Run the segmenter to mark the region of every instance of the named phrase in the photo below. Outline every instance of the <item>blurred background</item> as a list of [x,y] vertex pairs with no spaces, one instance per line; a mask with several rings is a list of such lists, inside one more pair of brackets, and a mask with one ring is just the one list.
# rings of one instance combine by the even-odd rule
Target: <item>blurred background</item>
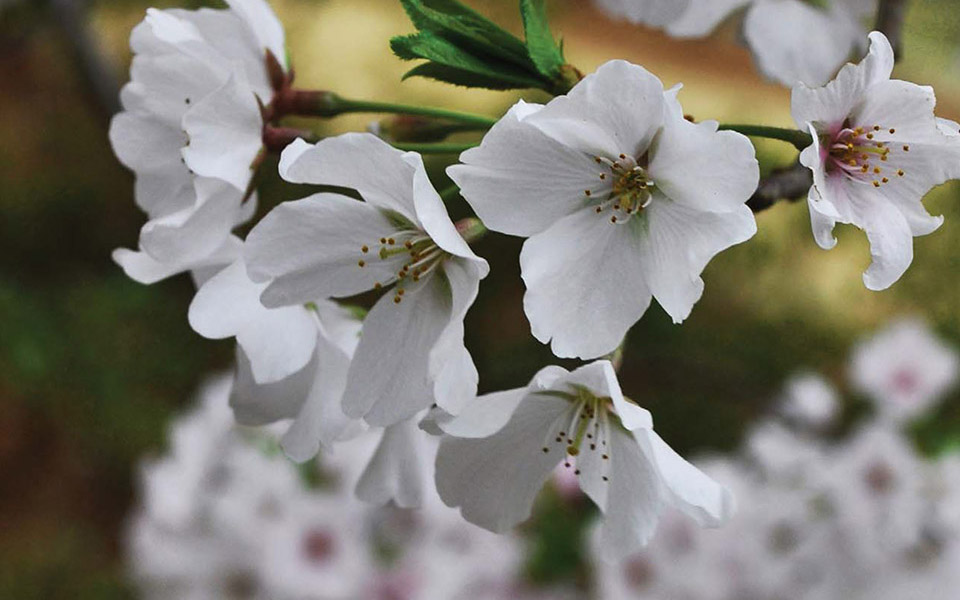
[[[127,79],[129,33],[149,6],[221,6],[215,1],[98,0],[76,14],[77,3],[61,0],[0,0],[0,359],[0,598],[121,598],[134,596],[124,577],[121,532],[136,495],[135,465],[143,455],[164,452],[167,423],[188,401],[205,374],[230,367],[233,343],[205,341],[190,330],[185,314],[194,290],[188,276],[145,287],[128,280],[109,257],[114,247],[134,247],[144,217],[132,202],[133,177],[115,161],[106,136],[115,87]],[[840,245],[828,254],[814,246],[805,205],[782,203],[758,216],[758,237],[717,257],[706,270],[706,294],[683,326],[677,328],[655,304],[631,333],[621,374],[624,391],[653,412],[660,435],[682,453],[736,448],[748,426],[762,416],[788,375],[802,368],[815,369],[842,386],[848,350],[856,340],[900,315],[921,316],[950,344],[960,345],[960,186],[956,183],[932,191],[925,203],[932,214],[944,214],[947,222],[936,234],[916,239],[914,264],[901,281],[882,294],[866,291],[859,276],[870,260],[865,235],[850,228],[839,228]],[[657,32],[606,20],[585,0],[551,1],[554,30],[563,36],[568,60],[587,73],[610,58],[624,58],[647,67],[669,86],[682,81],[684,110],[698,118],[790,126],[788,90],[761,80],[734,27],[727,25],[706,41],[677,41]],[[400,81],[409,66],[391,56],[388,38],[413,29],[394,0],[272,0],[286,30],[300,88],[331,89],[351,97],[438,105],[498,116],[517,99],[511,93],[471,92],[421,80]],[[493,269],[467,319],[468,344],[479,368],[483,392],[519,386],[554,358],[530,336],[521,301],[523,290],[517,259],[521,240],[491,234],[477,248]],[[913,1],[906,21],[904,58],[895,75],[936,87],[939,116],[960,120],[960,0]],[[960,439],[960,396],[956,392],[912,429],[919,446],[932,454]],[[515,0],[471,0],[470,5],[519,32]],[[261,187],[261,211],[303,193],[270,174]],[[789,147],[773,142],[758,145],[764,171],[788,164],[795,158]],[[366,128],[373,117],[350,116],[321,124],[325,134]],[[549,579],[565,558],[546,554],[538,574]],[[846,422],[854,422],[867,408],[848,393]],[[437,188],[444,189],[443,162],[428,161]],[[78,46],[78,16],[94,46]],[[107,69],[91,78],[91,55]]]

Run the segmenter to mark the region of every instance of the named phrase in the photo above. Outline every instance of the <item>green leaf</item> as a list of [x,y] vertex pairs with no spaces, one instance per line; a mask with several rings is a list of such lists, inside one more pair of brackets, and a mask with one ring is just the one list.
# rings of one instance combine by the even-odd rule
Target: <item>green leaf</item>
[[473,74],[483,79],[483,83],[473,87],[485,87],[493,89],[509,89],[538,87],[542,84],[537,78],[526,72],[492,57],[481,57],[469,53],[453,43],[430,32],[422,32],[414,35],[396,37],[391,40],[391,46],[395,54],[403,60],[425,59],[432,62],[416,68],[406,74],[405,78],[413,76],[424,76],[448,82],[444,76],[454,77],[457,81],[448,81],[459,85],[468,85],[468,80],[461,74],[454,75],[452,71],[458,71],[463,74]]
[[540,73],[548,78],[555,78],[559,76],[561,67],[565,64],[562,48],[558,45],[551,32],[548,22],[546,11],[545,0],[520,0],[520,9],[523,21],[527,50],[530,58]]
[[417,29],[423,32],[430,32],[468,50],[473,54],[493,56],[524,69],[535,71],[534,66],[529,59],[525,44],[513,35],[488,19],[456,0],[401,0],[401,3]]
[[490,77],[432,62],[415,67],[405,74],[402,79],[407,79],[411,77],[422,77],[470,88],[480,88],[500,91],[536,87],[540,85],[527,84],[519,85],[506,81],[499,77]]

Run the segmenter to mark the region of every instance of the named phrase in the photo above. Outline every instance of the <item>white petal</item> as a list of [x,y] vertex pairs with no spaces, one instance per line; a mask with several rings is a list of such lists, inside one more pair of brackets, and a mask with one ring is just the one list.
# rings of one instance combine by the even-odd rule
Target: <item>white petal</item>
[[[438,493],[448,506],[460,508],[464,519],[491,531],[502,533],[528,518],[537,494],[557,463],[562,459],[563,449],[553,442],[559,431],[564,430],[572,417],[573,404],[562,399],[539,395],[530,395],[525,398],[504,428],[492,436],[480,439],[445,438],[441,443],[436,462],[436,481]],[[541,450],[545,447],[551,448],[547,454]]]
[[691,0],[688,7],[679,18],[674,19],[667,25],[666,30],[672,37],[689,38],[703,37],[710,34],[720,23],[736,10],[749,4],[753,0]]
[[236,76],[232,76],[224,85],[198,102],[183,116],[183,127],[191,141],[183,151],[183,156],[189,168],[203,176],[220,179],[229,183],[242,192],[246,191],[253,175],[254,162],[263,148],[262,137],[263,124],[259,106],[252,90],[245,82]]
[[646,281],[655,298],[677,324],[685,320],[702,294],[704,285],[700,276],[709,261],[721,251],[750,239],[757,232],[755,219],[750,209],[744,205],[734,211],[726,213],[710,213],[696,211],[657,196],[642,215],[646,218],[647,230],[638,258],[646,275]]
[[868,289],[877,291],[886,289],[898,280],[912,263],[913,257],[913,238],[909,223],[900,211],[892,204],[884,200],[870,198],[867,194],[853,199],[854,211],[859,215],[855,224],[864,229],[870,242],[872,261],[870,266],[863,274],[864,283]]
[[214,252],[222,245],[238,222],[242,212],[242,193],[217,180],[198,178],[194,183],[197,194],[197,200],[194,206],[166,216],[148,221],[141,230],[140,246],[152,256],[162,262],[192,263],[202,260]]
[[209,256],[197,262],[185,263],[174,262],[168,263],[159,262],[147,253],[143,251],[133,251],[123,248],[114,250],[111,257],[124,271],[127,276],[140,283],[149,285],[186,271],[197,269],[202,270],[211,269],[217,271],[233,262],[238,256],[242,248],[242,241],[234,236],[229,236],[222,246]]
[[664,494],[663,485],[656,470],[632,434],[611,423],[608,441],[610,461],[608,500],[604,513],[600,536],[603,559],[610,561],[620,560],[642,549],[651,540],[664,505]]
[[242,259],[225,269],[204,284],[192,301],[188,315],[191,326],[200,334],[211,339],[220,339],[235,336],[251,362],[254,379],[259,383],[268,383],[282,379],[302,368],[313,354],[317,338],[317,327],[314,316],[304,306],[297,306],[269,309],[260,304],[260,295],[265,285],[252,282],[247,275],[246,266]]
[[460,438],[481,438],[488,437],[498,432],[508,423],[516,408],[528,393],[528,388],[524,387],[506,391],[487,394],[476,398],[465,406],[456,417],[449,421],[439,422],[439,427],[448,434]]
[[450,322],[452,303],[449,285],[442,273],[438,272],[414,291],[404,296],[402,302],[395,303],[393,294],[387,294],[380,299],[366,317],[362,336],[349,372],[347,389],[344,395],[344,413],[353,418],[364,417],[370,425],[381,426],[391,425],[410,417],[434,403],[432,382],[429,377],[429,354]]
[[457,414],[462,407],[476,396],[479,376],[469,352],[464,345],[463,321],[468,310],[476,298],[481,274],[485,274],[485,264],[481,267],[478,263],[460,259],[451,259],[446,262],[443,268],[452,294],[452,303],[450,323],[430,353],[429,372],[434,384],[434,397],[437,404],[450,414]]
[[793,88],[791,104],[792,115],[798,127],[805,129],[811,124],[817,124],[820,131],[841,126],[853,109],[862,99],[867,90],[876,83],[889,79],[894,65],[894,53],[887,39],[882,33],[872,32],[869,37],[871,44],[867,55],[858,65],[848,64],[843,67],[835,79],[822,88],[811,88],[801,84]]
[[637,439],[648,450],[648,454],[652,459],[667,492],[670,503],[705,527],[719,527],[734,514],[734,499],[730,491],[706,475],[679,455],[651,429],[634,432]]
[[391,501],[401,508],[416,508],[422,506],[428,476],[425,472],[422,455],[426,450],[422,437],[426,435],[417,428],[415,419],[408,419],[386,428],[374,454],[358,482],[356,491],[357,497],[366,502],[377,505],[384,505]]
[[[811,221],[812,230],[816,242],[823,250],[829,250],[836,246],[837,240],[834,236],[833,231],[836,224],[836,218],[828,213],[831,211],[836,212],[836,209],[831,206],[829,202],[822,199],[816,187],[811,187],[808,196],[808,205]],[[830,207],[825,212],[824,207]]]
[[[377,282],[386,282],[396,275],[390,261],[382,261],[377,254],[380,238],[392,236],[397,229],[375,206],[336,194],[318,194],[302,200],[284,203],[273,209],[248,235],[244,254],[251,278],[257,281],[273,280],[261,298],[266,306],[301,304],[321,298],[350,296],[373,288]],[[369,254],[361,252],[364,245],[369,246]],[[366,261],[363,269],[359,265],[360,260]]]
[[317,365],[312,386],[309,393],[293,423],[281,440],[281,444],[286,454],[294,461],[304,462],[314,457],[320,449],[321,444],[326,447],[363,429],[359,422],[349,419],[343,412],[341,403],[346,384],[347,375],[351,358],[339,348],[321,336],[317,348]]
[[488,437],[499,431],[507,424],[516,408],[527,394],[551,389],[557,381],[566,378],[569,374],[567,370],[556,366],[549,366],[540,370],[527,387],[484,395],[471,401],[455,418],[439,423],[441,429],[452,436],[462,438],[479,438]]
[[642,156],[663,122],[663,87],[660,80],[643,68],[621,60],[614,60],[605,64],[577,84],[567,95],[555,98],[539,111],[523,121],[534,126],[561,143],[589,154],[614,159],[622,152],[635,157]]
[[723,212],[734,210],[743,205],[757,188],[759,181],[759,166],[752,143],[744,135],[729,131],[717,132],[718,122],[710,121],[695,124],[686,120],[674,93],[667,93],[664,125],[651,150],[648,172],[660,190],[677,203],[702,211]]
[[489,272],[489,266],[486,261],[475,254],[463,238],[450,218],[443,201],[428,178],[421,156],[415,153],[406,153],[403,158],[406,162],[414,167],[413,192],[417,220],[435,244],[452,255],[473,261],[480,271],[480,278],[484,278]]
[[237,369],[230,397],[230,405],[239,424],[250,426],[260,426],[296,417],[304,403],[314,382],[317,365],[315,354],[301,370],[279,381],[261,385],[254,379],[249,360],[238,344],[236,352]]
[[748,11],[744,25],[744,35],[757,60],[759,67],[766,76],[788,86],[803,83],[807,85],[818,86],[827,82],[843,64],[866,32],[849,26],[834,14],[796,0],[760,0]]
[[654,27],[661,27],[675,21],[684,11],[689,4],[691,0],[595,0],[596,4],[611,16],[623,18],[635,24],[642,24]]
[[599,171],[592,157],[558,142],[522,121],[523,117],[540,109],[539,105],[530,105],[520,101],[486,134],[480,147],[465,151],[460,158],[462,163],[448,168],[446,173],[461,189],[461,193],[489,229],[513,235],[529,236],[543,231],[557,220],[584,206],[584,191],[598,186]]
[[349,133],[337,137],[325,139],[312,146],[301,140],[296,141],[285,149],[281,156],[280,169],[281,177],[292,183],[303,183],[338,186],[354,189],[368,202],[375,206],[397,212],[412,223],[417,223],[413,194],[413,180],[415,168],[404,160],[404,153],[394,148],[376,136],[364,133]]
[[643,314],[649,305],[650,293],[644,281],[640,263],[641,242],[637,226],[642,224],[638,218],[624,224],[611,224],[608,214],[597,214],[593,208],[588,207],[562,219],[546,231],[530,238],[524,245],[521,257],[522,276],[527,288],[524,307],[535,337],[543,343],[552,342],[552,350],[557,356],[591,358],[613,351],[619,344],[628,330]]
[[247,24],[259,42],[261,47],[272,52],[282,65],[288,68],[286,50],[284,28],[266,0],[225,0],[231,9],[240,15]]
[[131,65],[131,82],[122,90],[121,99],[125,109],[145,114],[151,114],[172,128],[179,129],[183,115],[194,105],[226,82],[231,73],[221,61],[203,61],[183,53],[178,52],[157,56],[135,56]]
[[[179,17],[189,21],[199,30],[206,43],[218,52],[224,63],[232,63],[229,68],[243,73],[265,106],[272,101],[273,91],[265,66],[265,51],[252,30],[240,15],[231,11],[221,10],[199,10],[195,11],[176,11]],[[282,64],[285,57],[278,56]]]

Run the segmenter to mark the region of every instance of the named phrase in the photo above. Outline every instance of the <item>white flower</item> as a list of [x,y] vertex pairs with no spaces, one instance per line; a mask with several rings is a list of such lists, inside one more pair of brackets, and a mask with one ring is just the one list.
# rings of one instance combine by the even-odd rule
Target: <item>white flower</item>
[[366,202],[335,194],[321,194],[277,207],[249,234],[244,255],[252,279],[269,283],[260,299],[266,307],[297,305],[320,298],[346,297],[370,290],[392,289],[381,298],[366,317],[363,334],[351,365],[344,395],[344,412],[352,418],[364,417],[371,425],[386,426],[408,419],[434,402],[452,414],[476,394],[477,372],[463,342],[463,317],[477,294],[479,282],[488,272],[487,263],[472,252],[447,214],[442,200],[429,182],[420,155],[400,152],[371,134],[348,134],[310,146],[300,139],[285,150],[280,164],[281,175],[290,182],[334,185],[356,189]]
[[376,567],[364,530],[363,516],[357,505],[343,502],[334,497],[315,494],[301,495],[287,505],[263,537],[261,557],[256,566],[267,594],[263,598],[320,598],[334,600],[346,600],[362,597],[361,592]]
[[[875,16],[877,0],[826,0],[820,3],[797,0],[755,0],[745,16],[743,34],[764,76],[788,86],[804,83],[810,85],[822,85],[830,79],[852,54],[863,51],[867,29],[864,24]],[[699,0],[698,4],[706,4],[712,0]]]
[[535,337],[545,343],[551,341],[554,354],[564,357],[594,358],[613,351],[655,297],[675,322],[684,321],[703,292],[702,270],[715,254],[756,234],[755,219],[745,203],[758,185],[759,172],[752,145],[743,135],[717,131],[717,122],[692,123],[685,120],[674,90],[664,93],[661,82],[643,68],[621,61],[611,61],[583,80],[566,96],[558,97],[545,106],[518,103],[486,136],[481,146],[462,154],[463,165],[450,166],[448,173],[489,229],[529,238],[521,255],[522,275],[528,289],[523,303]]
[[676,0],[669,2],[658,0],[595,0],[598,4],[613,16],[656,27],[663,27],[670,35],[683,38],[706,36],[735,11],[748,6],[743,23],[743,35],[764,75],[784,85],[791,86],[801,82],[810,85],[821,85],[827,82],[853,53],[864,50],[865,24],[876,14],[877,0]]
[[913,260],[913,236],[927,235],[940,227],[944,218],[931,216],[922,205],[922,197],[933,187],[960,175],[960,138],[943,135],[933,114],[935,99],[932,88],[890,79],[894,61],[893,50],[883,33],[870,33],[870,54],[858,65],[849,64],[825,87],[813,89],[800,85],[793,90],[792,110],[797,126],[814,134],[814,143],[801,153],[801,162],[813,171],[814,181],[808,200],[815,239],[822,248],[831,249],[837,242],[831,233],[836,223],[853,224],[865,231],[870,242],[873,261],[863,277],[866,288],[881,291],[896,282]]
[[244,205],[255,164],[263,148],[262,136],[263,124],[259,102],[270,104],[274,92],[268,67],[268,50],[286,69],[283,30],[264,0],[229,0],[229,10],[149,10],[146,18],[132,33],[131,46],[135,55],[131,69],[131,82],[125,86],[120,97],[124,110],[111,123],[110,138],[117,156],[136,176],[136,201],[150,219],[141,232],[140,246],[152,259],[168,267],[204,260],[224,243],[230,231],[250,214]]
[[598,361],[572,372],[553,366],[539,372],[529,387],[483,396],[470,405],[457,417],[442,426],[451,435],[441,442],[436,468],[437,489],[446,504],[460,508],[464,519],[495,532],[504,532],[528,518],[536,496],[558,462],[569,466],[579,476],[581,488],[603,512],[602,547],[606,559],[622,558],[642,548],[652,536],[662,512],[673,505],[706,526],[718,526],[732,513],[732,498],[725,489],[682,459],[653,430],[649,413],[623,397],[610,362]]
[[838,415],[840,408],[840,402],[836,388],[825,377],[813,372],[799,372],[790,377],[786,383],[780,408],[782,414],[793,421],[812,428],[823,428],[831,424]]
[[922,542],[926,520],[930,513],[930,507],[925,496],[925,472],[929,467],[911,446],[910,440],[894,429],[881,423],[866,426],[842,447],[838,448],[825,460],[823,478],[829,489],[829,498],[839,526],[847,533],[846,538],[856,544],[861,562],[876,564],[891,556],[903,555]]
[[869,339],[859,343],[853,351],[850,367],[850,379],[855,388],[869,396],[881,417],[886,420],[901,421],[923,414],[957,383],[960,372],[960,358],[956,349],[947,345],[936,337],[925,323],[916,319],[903,319],[892,324]]
[[595,0],[595,4],[602,10],[611,16],[624,19],[632,23],[648,25],[654,27],[662,27],[680,18],[691,4],[691,0]]

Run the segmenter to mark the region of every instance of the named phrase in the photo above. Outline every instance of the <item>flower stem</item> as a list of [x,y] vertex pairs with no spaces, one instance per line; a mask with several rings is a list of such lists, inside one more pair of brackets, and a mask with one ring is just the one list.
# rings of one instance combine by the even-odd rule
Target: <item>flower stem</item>
[[721,124],[718,129],[725,130],[734,131],[750,137],[759,137],[783,141],[792,144],[800,151],[813,143],[810,134],[799,130],[755,125],[725,124]]
[[466,143],[392,143],[394,147],[401,150],[416,152],[423,154],[459,154],[467,150],[477,146],[480,142],[470,142]]
[[281,115],[314,116],[327,118],[350,113],[376,113],[414,115],[443,119],[475,126],[483,130],[490,129],[498,120],[486,116],[440,108],[372,101],[348,99],[328,91],[286,90],[279,94],[275,101],[276,108]]

